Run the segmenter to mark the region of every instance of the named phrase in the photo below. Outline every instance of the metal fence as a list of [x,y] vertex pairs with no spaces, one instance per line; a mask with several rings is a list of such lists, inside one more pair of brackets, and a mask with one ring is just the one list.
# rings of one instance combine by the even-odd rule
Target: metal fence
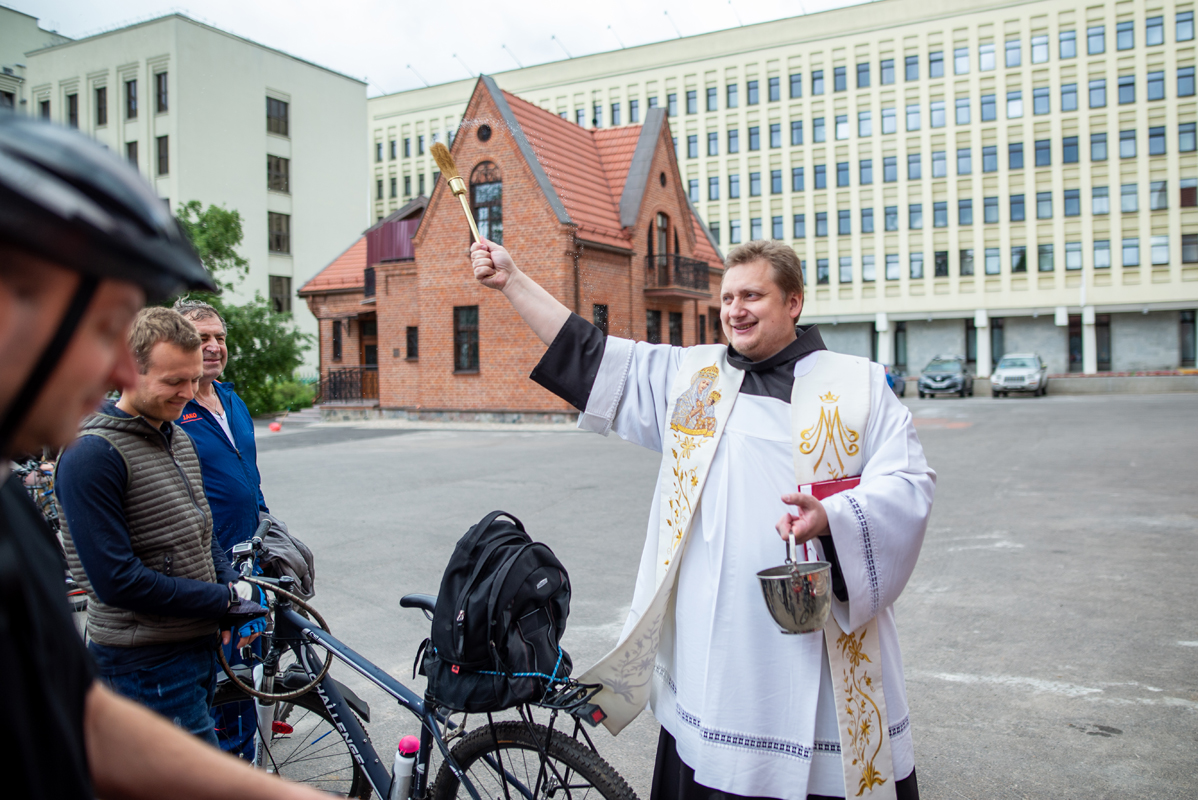
[[699,291],[709,291],[709,265],[703,261],[686,257],[676,254],[646,256],[646,288],[657,288],[676,287]]
[[353,402],[368,400],[377,400],[379,396],[379,382],[377,365],[365,367],[349,367],[330,370],[321,382],[317,402],[322,403]]

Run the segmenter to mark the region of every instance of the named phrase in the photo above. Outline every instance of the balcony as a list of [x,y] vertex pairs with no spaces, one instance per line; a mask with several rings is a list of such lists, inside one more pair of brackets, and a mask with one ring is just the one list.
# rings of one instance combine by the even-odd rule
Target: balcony
[[360,404],[377,405],[379,397],[379,379],[377,366],[332,368],[321,382],[318,403],[327,404]]
[[709,265],[703,261],[674,254],[646,256],[645,296],[676,299],[710,299]]

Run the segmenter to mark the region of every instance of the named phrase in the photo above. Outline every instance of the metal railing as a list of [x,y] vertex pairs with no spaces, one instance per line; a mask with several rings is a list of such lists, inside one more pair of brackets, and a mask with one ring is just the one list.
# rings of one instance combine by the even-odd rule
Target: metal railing
[[674,254],[646,256],[646,289],[673,287],[705,292],[709,290],[709,265],[703,261]]
[[323,403],[354,402],[379,399],[379,379],[377,366],[332,368],[321,382],[317,402]]

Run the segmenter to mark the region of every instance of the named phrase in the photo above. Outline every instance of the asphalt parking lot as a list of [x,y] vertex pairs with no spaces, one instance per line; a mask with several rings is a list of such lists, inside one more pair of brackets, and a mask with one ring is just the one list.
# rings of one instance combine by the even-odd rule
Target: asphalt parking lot
[[[925,798],[1190,798],[1198,796],[1198,506],[1194,489],[1194,455],[1198,450],[1198,395],[907,399],[931,465],[939,472],[936,503],[918,567],[896,608],[903,647],[921,794]],[[399,610],[398,597],[410,591],[436,592],[443,567],[457,539],[486,512],[499,507],[520,516],[533,536],[549,543],[572,572],[573,606],[565,645],[580,673],[614,644],[628,609],[659,457],[626,443],[562,428],[317,425],[257,434],[267,502],[317,554],[317,604],[337,636],[406,682],[427,624],[418,612]],[[646,713],[616,739],[600,731],[598,747],[647,800],[657,728]],[[412,720],[377,692],[364,691],[374,710],[373,739],[386,758],[400,735],[416,732]],[[337,676],[356,687],[362,682],[342,668]]]

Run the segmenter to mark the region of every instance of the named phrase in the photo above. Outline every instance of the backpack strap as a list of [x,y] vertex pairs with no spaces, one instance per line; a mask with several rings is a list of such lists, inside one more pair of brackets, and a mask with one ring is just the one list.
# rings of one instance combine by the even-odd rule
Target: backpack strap
[[[450,614],[461,608],[466,596],[485,567],[494,551],[498,548],[509,543],[509,539],[505,537],[490,543],[476,560],[472,572],[462,588],[462,592],[455,600],[454,604],[449,610]],[[497,510],[490,513],[481,520],[474,528],[474,534],[471,539],[472,546],[499,516],[504,516],[513,521],[522,534],[527,538],[522,522],[507,512]],[[450,618],[451,630],[455,630],[454,643],[457,657],[461,658],[460,645],[457,641],[456,633],[457,619]]]
[[483,534],[498,518],[502,516],[506,517],[513,522],[520,531],[526,533],[525,529],[522,523],[519,519],[507,512],[500,510],[496,510],[487,515],[476,525],[475,525],[468,543],[472,547]]
[[494,578],[488,598],[487,609],[488,626],[490,634],[490,627],[496,622],[495,613],[498,600],[509,573],[518,559],[524,553],[538,544],[534,542],[527,542],[508,558]]

